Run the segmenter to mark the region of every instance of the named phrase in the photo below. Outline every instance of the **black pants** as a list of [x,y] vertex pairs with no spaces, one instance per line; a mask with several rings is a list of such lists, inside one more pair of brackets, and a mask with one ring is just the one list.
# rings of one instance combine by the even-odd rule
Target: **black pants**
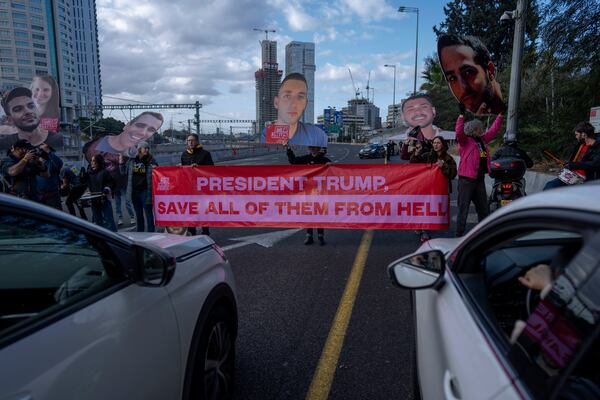
[[[317,233],[319,237],[323,237],[324,235],[324,228],[317,228]],[[306,232],[307,236],[312,236],[313,234],[313,228],[308,228]]]
[[68,210],[71,215],[75,216],[75,205],[77,206],[81,219],[87,220],[84,208],[78,203],[79,198],[82,196],[86,189],[86,185],[80,185],[78,186],[73,186],[69,192],[65,201],[66,207],[67,205]]
[[[209,236],[210,235],[209,228],[207,227],[202,227],[201,230],[201,234]],[[191,235],[194,236],[197,234],[197,230],[196,227],[188,227],[188,233],[189,231]]]
[[489,214],[489,209],[487,199],[487,195],[484,180],[480,181],[464,177],[459,177],[458,182],[458,202],[457,200],[458,209],[456,233],[456,236],[461,236],[465,233],[466,223],[471,201],[474,203],[478,217],[479,222]]

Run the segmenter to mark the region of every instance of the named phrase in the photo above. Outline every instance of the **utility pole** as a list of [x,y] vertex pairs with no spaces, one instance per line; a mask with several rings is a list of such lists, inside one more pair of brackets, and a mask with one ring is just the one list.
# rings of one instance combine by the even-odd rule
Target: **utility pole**
[[199,136],[200,134],[200,111],[201,106],[198,100],[195,103],[195,118],[196,132]]
[[509,94],[508,113],[507,130],[504,137],[504,141],[517,141],[518,119],[518,111],[521,88],[521,64],[523,52],[523,48],[525,29],[525,23],[527,0],[517,0],[517,10],[509,12],[515,21],[511,70]]

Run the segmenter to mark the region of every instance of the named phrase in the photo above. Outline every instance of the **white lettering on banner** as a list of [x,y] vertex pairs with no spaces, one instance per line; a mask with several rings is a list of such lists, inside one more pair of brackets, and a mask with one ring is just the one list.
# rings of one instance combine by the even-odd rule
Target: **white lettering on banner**
[[329,191],[346,191],[350,190],[367,191],[377,191],[386,185],[385,177],[381,176],[317,176],[312,178],[316,182],[318,191],[326,190]]
[[[281,177],[271,176],[269,177],[196,177],[196,187],[198,191],[212,192],[216,191],[221,192],[242,191],[268,191],[272,192],[283,191],[300,192],[304,190],[310,178],[303,176],[287,177]],[[353,190],[363,192],[367,191],[376,192],[383,188],[386,193],[388,189],[386,183],[385,177],[381,176],[315,176],[310,179],[318,191],[332,191],[336,192]]]
[[282,191],[286,190],[293,191],[303,191],[308,178],[303,176],[295,177],[206,177],[197,177],[196,184],[197,190],[210,192],[215,191]]
[[160,195],[155,197],[155,215],[158,222],[177,221],[237,221],[257,223],[256,215],[261,217],[259,222],[344,222],[367,223],[426,223],[443,224],[448,222],[448,195],[369,195],[365,196],[349,195],[333,195],[329,196],[309,195],[227,195],[222,195],[194,196],[166,196]]

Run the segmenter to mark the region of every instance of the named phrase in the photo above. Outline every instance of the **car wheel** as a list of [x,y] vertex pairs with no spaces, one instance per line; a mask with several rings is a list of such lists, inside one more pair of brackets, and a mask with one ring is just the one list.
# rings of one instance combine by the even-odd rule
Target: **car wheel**
[[209,400],[232,399],[233,391],[235,360],[235,352],[234,323],[224,306],[216,306],[209,314],[198,340],[195,352],[192,358],[194,363],[191,388],[188,398],[189,400],[196,399]]

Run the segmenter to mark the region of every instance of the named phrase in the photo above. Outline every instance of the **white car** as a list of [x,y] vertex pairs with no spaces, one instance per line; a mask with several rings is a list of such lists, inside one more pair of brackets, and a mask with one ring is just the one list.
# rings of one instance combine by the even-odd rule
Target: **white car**
[[232,397],[237,314],[234,279],[230,265],[221,249],[207,236],[187,237],[156,233],[132,233],[125,237],[59,211],[11,196],[0,194],[0,372],[0,400],[53,399],[219,399]]
[[464,238],[436,239],[426,242],[414,253],[388,266],[389,275],[394,283],[411,291],[414,321],[414,374],[415,398],[434,399],[600,399],[600,184],[586,184],[527,196],[496,212],[479,224]]

